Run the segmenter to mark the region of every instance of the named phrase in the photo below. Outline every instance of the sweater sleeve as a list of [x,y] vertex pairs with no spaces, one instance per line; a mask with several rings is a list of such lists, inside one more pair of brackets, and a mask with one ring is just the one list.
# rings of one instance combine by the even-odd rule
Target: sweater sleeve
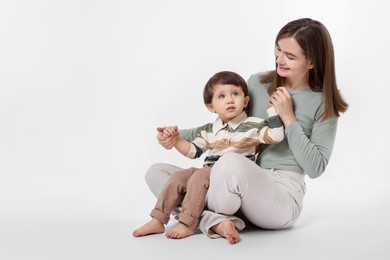
[[196,138],[197,134],[197,128],[193,128],[189,129],[180,129],[179,132],[180,136],[184,139],[189,142],[191,142]]
[[204,140],[201,136],[197,136],[199,137],[196,137],[192,143],[191,142],[189,153],[185,156],[191,159],[199,158],[208,148],[208,145],[205,139]]
[[199,158],[208,148],[209,150],[208,143],[201,134],[201,130],[205,128],[211,124],[207,124],[203,126],[198,128],[193,128],[189,129],[179,130],[181,137],[191,143],[189,153],[185,156],[191,159]]
[[322,122],[320,121],[315,122],[310,137],[306,136],[300,124],[296,122],[285,129],[286,134],[289,146],[296,160],[310,178],[317,178],[324,172],[330,158],[333,148],[336,134],[338,118],[334,117]]
[[275,110],[274,107],[271,107],[267,109],[268,117],[267,123],[268,126],[263,127],[260,131],[260,141],[263,143],[267,144],[271,144],[281,142],[284,138],[284,128],[282,122],[279,117],[279,116]]

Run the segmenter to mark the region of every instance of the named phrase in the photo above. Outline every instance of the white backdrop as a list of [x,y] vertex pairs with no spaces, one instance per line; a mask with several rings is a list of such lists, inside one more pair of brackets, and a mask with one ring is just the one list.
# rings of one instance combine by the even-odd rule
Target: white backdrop
[[98,217],[124,219],[145,219],[155,201],[144,180],[145,170],[154,162],[167,162],[182,166],[201,165],[201,160],[190,161],[174,151],[166,151],[157,144],[155,127],[176,124],[183,128],[200,125],[215,118],[203,105],[202,89],[209,77],[217,71],[234,70],[247,79],[252,73],[274,69],[273,45],[276,34],[282,26],[293,19],[308,17],[322,21],[330,31],[335,46],[337,82],[351,108],[341,117],[334,152],[326,172],[317,180],[307,180],[308,191],[306,205],[322,212],[321,203],[345,210],[384,212],[389,216],[390,179],[387,167],[389,140],[384,124],[389,88],[387,77],[390,40],[388,32],[389,17],[384,0],[358,1],[246,1],[199,1],[149,0],[141,1],[97,0],[29,1],[17,0],[0,2],[0,221],[4,224],[8,221],[61,218],[68,219],[92,219]]

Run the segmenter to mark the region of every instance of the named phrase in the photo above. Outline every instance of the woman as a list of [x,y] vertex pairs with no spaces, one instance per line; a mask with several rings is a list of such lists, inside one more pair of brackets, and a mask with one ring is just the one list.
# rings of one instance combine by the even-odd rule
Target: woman
[[[207,210],[204,211],[198,227],[202,232],[212,237],[224,237],[232,244],[239,242],[239,233],[245,226],[244,220],[234,215],[239,211],[244,218],[259,227],[267,229],[281,229],[290,227],[296,222],[301,212],[305,189],[305,174],[312,178],[317,178],[324,172],[331,156],[335,139],[338,119],[341,113],[346,111],[348,106],[340,94],[336,82],[334,60],[334,52],[331,38],[326,28],[321,22],[307,18],[291,21],[281,29],[276,38],[275,47],[276,70],[265,73],[258,73],[251,76],[248,81],[249,94],[251,99],[248,112],[250,116],[266,118],[266,111],[270,104],[274,106],[284,125],[286,138],[279,144],[262,145],[260,155],[255,163],[240,155],[232,153],[222,156],[215,164],[212,169],[207,201]],[[157,198],[169,175],[181,168],[170,165],[158,163],[151,166],[146,174],[146,182]],[[171,149],[175,137],[168,137],[159,131],[157,138],[160,144],[167,149]],[[195,138],[193,129],[180,131],[180,135],[188,141]]]

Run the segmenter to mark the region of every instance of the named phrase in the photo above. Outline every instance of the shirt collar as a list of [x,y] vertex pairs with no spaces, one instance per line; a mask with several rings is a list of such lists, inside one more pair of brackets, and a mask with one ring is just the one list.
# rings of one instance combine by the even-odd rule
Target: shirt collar
[[234,118],[229,121],[225,124],[222,121],[220,117],[217,118],[213,125],[213,131],[214,133],[218,133],[221,130],[227,128],[227,129],[231,128],[232,130],[236,130],[236,129],[241,123],[247,119],[247,115],[243,110],[243,112]]

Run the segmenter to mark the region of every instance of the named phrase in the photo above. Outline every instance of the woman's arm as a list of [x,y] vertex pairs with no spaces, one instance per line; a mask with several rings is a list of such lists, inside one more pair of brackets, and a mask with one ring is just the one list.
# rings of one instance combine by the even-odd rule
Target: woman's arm
[[289,146],[296,160],[310,178],[317,178],[324,172],[328,163],[333,149],[337,128],[338,117],[334,117],[323,122],[318,121],[314,124],[310,138],[307,137],[299,123],[296,122],[285,129],[286,134]]
[[322,122],[319,118],[314,123],[310,136],[308,137],[297,120],[293,111],[292,99],[286,88],[282,87],[279,87],[272,96],[270,101],[274,106],[279,115],[282,120],[285,127],[285,131],[290,149],[299,165],[310,178],[318,178],[325,170],[330,158],[333,148],[336,134],[338,117],[335,117]]

